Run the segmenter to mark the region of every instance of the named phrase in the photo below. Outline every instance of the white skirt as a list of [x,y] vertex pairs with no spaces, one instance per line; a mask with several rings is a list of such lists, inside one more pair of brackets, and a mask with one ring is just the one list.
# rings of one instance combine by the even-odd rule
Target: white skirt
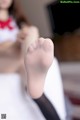
[[17,74],[0,74],[0,117],[5,114],[6,114],[6,120],[45,120],[45,119],[40,110],[36,104],[24,90],[22,86],[21,80],[19,75]]

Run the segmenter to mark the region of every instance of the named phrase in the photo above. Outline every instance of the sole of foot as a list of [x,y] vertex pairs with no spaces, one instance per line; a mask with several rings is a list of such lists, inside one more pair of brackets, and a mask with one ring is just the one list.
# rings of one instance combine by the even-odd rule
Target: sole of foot
[[48,70],[50,67],[53,61],[54,57],[54,45],[51,39],[47,39],[41,38],[40,39],[36,41],[32,44],[29,47],[26,53],[25,58],[25,62],[27,74],[27,85],[28,91],[32,98],[36,99],[40,97],[43,93],[44,88],[45,80]]

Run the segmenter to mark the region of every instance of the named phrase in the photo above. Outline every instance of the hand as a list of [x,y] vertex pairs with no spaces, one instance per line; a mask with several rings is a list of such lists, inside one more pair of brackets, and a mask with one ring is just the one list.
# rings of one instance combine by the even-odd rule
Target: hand
[[36,41],[37,39],[38,41],[39,35],[39,31],[37,27],[33,26],[27,26],[25,25],[20,31],[17,38],[17,42],[19,43],[20,41],[22,48],[23,53],[22,51],[22,53],[26,54],[25,53],[30,45],[32,43]]
[[[27,35],[25,40],[25,44],[24,45],[26,49],[27,50],[30,45],[31,44],[38,40],[39,38],[39,32],[38,28],[34,26],[30,26],[27,30]],[[25,30],[26,30],[26,29],[25,28]]]
[[18,35],[17,36],[17,40],[20,42],[22,42],[27,39],[28,40],[29,38],[29,42],[34,40],[34,41],[38,39],[39,37],[39,33],[38,28],[37,28],[34,26],[24,26],[20,31]]

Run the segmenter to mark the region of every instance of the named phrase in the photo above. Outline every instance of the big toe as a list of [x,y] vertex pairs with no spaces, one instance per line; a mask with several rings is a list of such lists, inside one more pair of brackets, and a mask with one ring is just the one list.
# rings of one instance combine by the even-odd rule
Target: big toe
[[43,49],[46,51],[53,51],[54,47],[54,45],[51,39],[45,39],[43,45]]

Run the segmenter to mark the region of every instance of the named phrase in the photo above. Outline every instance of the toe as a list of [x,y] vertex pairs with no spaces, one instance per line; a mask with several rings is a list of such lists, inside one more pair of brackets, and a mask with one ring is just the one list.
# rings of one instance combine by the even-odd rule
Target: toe
[[38,46],[38,41],[36,41],[30,45],[28,49],[29,52],[33,52]]
[[31,44],[28,49],[28,52],[33,52],[34,50],[34,46],[35,45]]
[[45,39],[43,38],[39,38],[38,43],[39,43],[39,47],[41,47],[44,42]]
[[43,44],[43,46],[44,50],[49,51],[49,50],[53,50],[54,49],[54,45],[52,41],[52,40],[47,38],[47,40],[46,38]]
[[32,45],[33,48],[35,49],[37,46],[37,42],[34,42]]

